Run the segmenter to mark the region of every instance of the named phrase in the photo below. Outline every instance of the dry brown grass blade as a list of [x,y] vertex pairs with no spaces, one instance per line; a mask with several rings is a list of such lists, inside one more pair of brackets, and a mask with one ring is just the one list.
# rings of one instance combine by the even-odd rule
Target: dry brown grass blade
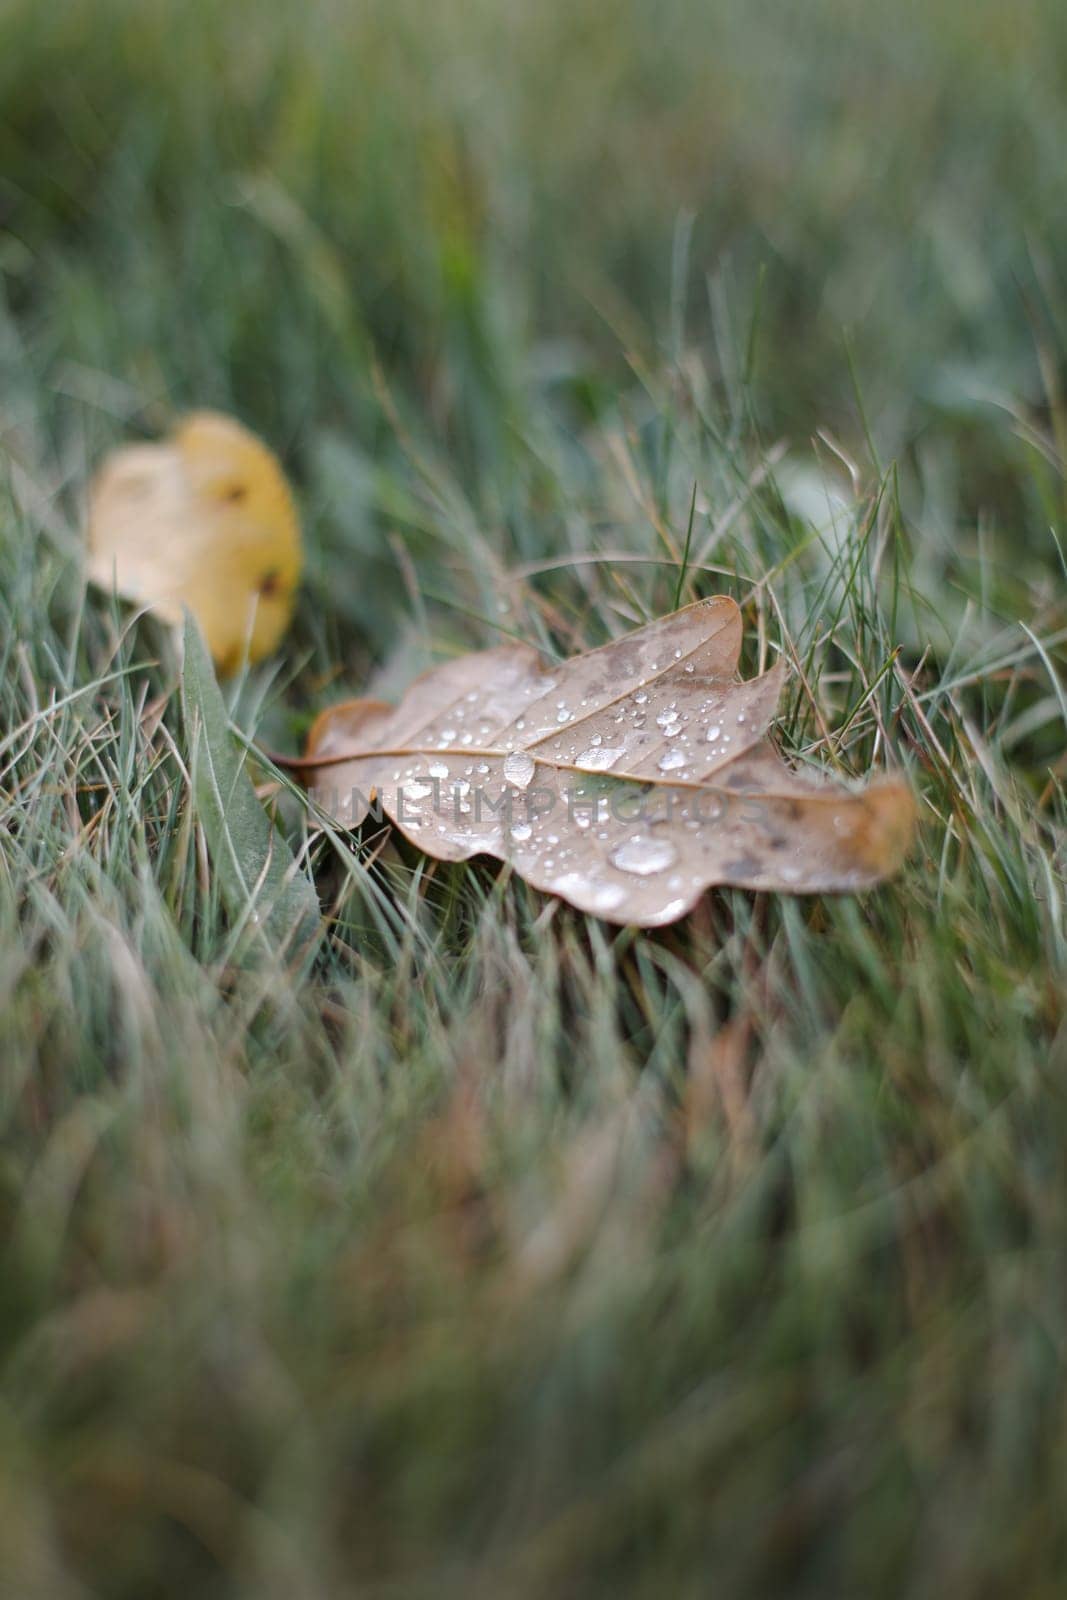
[[484,853],[506,861],[529,883],[613,922],[644,926],[664,925],[687,913],[707,888],[716,884],[799,893],[857,890],[876,883],[898,867],[912,838],[915,810],[910,788],[898,778],[879,779],[860,792],[801,775],[784,766],[767,737],[785,677],[781,666],[744,683],[735,678],[743,624],[734,600],[718,596],[688,606],[609,644],[548,669],[528,646],[508,646],[456,659],[418,678],[397,708],[361,699],[324,711],[309,735],[304,770],[318,804],[341,825],[355,828],[376,804],[416,844],[435,859],[460,860]]

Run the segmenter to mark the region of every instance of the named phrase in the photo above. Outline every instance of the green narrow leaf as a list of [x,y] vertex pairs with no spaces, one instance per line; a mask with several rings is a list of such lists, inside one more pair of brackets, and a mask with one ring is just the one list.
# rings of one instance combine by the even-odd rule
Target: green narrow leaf
[[224,905],[239,926],[255,931],[278,953],[286,957],[304,955],[321,931],[318,897],[258,799],[245,766],[245,759],[230,731],[228,715],[203,638],[193,617],[185,614],[182,696],[195,798]]

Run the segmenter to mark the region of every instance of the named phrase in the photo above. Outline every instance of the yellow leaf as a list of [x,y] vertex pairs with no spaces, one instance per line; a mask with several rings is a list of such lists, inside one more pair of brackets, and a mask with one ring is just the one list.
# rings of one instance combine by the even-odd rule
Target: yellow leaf
[[189,414],[163,442],[122,447],[106,459],[91,486],[89,512],[89,573],[95,582],[149,608],[168,622],[180,622],[184,605],[193,612],[221,671],[232,671],[247,654],[253,662],[273,650],[289,623],[302,561],[299,523],[287,482],[275,455],[253,434],[230,416],[205,411]]

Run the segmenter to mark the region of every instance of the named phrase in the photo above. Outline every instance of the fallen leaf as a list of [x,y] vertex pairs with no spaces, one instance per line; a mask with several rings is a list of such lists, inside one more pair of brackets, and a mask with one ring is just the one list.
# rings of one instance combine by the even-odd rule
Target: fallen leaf
[[612,643],[550,668],[526,645],[510,645],[450,661],[417,679],[397,707],[360,699],[326,710],[313,725],[301,766],[315,800],[336,823],[355,829],[372,810],[388,817],[428,855],[453,862],[484,853],[508,862],[529,883],[613,922],[644,926],[666,925],[685,914],[712,884],[797,893],[858,890],[876,883],[899,867],[914,830],[914,801],[904,780],[884,777],[860,791],[786,768],[767,736],[785,679],[782,664],[745,683],[735,678],[743,628],[739,608],[728,596],[691,604]]
[[233,670],[246,655],[254,662],[274,648],[288,624],[301,567],[300,530],[292,498],[279,462],[265,444],[234,419],[209,411],[189,414],[163,442],[122,447],[106,458],[91,487],[88,524],[89,574],[100,586],[143,604],[170,623],[181,624],[183,605],[195,614],[214,658],[222,671]]

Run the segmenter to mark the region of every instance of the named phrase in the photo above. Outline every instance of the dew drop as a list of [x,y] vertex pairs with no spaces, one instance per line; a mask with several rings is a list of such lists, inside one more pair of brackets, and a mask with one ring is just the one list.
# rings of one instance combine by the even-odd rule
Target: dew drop
[[511,837],[518,842],[523,842],[531,838],[532,832],[532,828],[530,824],[526,823],[516,823],[511,829]]
[[647,704],[648,697],[647,693],[643,691],[638,691],[633,695],[634,702],[639,705]]
[[718,726],[711,726],[707,733],[707,742],[711,743],[717,741],[720,737],[722,729]]
[[435,761],[428,764],[427,770],[430,777],[438,779],[444,779],[448,777],[450,769],[445,762]]
[[664,771],[676,770],[685,766],[687,762],[687,757],[683,750],[675,748],[667,751],[662,755],[658,763],[659,769]]
[[624,747],[601,746],[597,747],[591,746],[575,757],[575,764],[588,770],[597,771],[607,771],[615,764],[624,753]]
[[616,909],[625,901],[626,893],[622,886],[617,884],[606,884],[595,889],[593,897],[593,908],[597,911],[606,912]]
[[456,737],[456,730],[450,727],[441,729],[440,737],[441,741],[446,743],[454,741]]
[[677,850],[669,840],[648,838],[635,834],[617,846],[610,853],[609,858],[613,865],[622,870],[637,876],[650,876],[665,870],[674,864],[677,859]]
[[504,760],[503,771],[506,781],[521,790],[526,789],[532,781],[535,770],[534,760],[526,753],[521,751],[513,751]]
[[433,793],[432,785],[425,784],[414,780],[406,785],[403,792],[405,799],[416,801],[426,798]]
[[688,903],[685,898],[680,898],[669,901],[660,908],[657,920],[659,924],[666,924],[675,920],[683,914],[687,908]]

